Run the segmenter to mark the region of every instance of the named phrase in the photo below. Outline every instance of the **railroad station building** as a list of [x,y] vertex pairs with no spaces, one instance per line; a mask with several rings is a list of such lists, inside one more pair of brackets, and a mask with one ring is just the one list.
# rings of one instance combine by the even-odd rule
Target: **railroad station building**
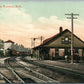
[[[59,33],[45,40],[44,40],[42,44],[34,48],[33,47],[34,56],[35,54],[36,58],[41,59],[47,59],[48,60],[49,59],[54,60],[61,59],[65,59],[65,55],[66,56],[70,59],[71,59],[71,32],[67,29],[64,30],[64,32],[62,27],[59,28]],[[74,41],[73,39],[73,52],[74,56],[73,57],[74,59],[78,57],[80,57],[80,59],[84,59],[84,41],[83,41],[78,37],[74,34],[73,37]]]

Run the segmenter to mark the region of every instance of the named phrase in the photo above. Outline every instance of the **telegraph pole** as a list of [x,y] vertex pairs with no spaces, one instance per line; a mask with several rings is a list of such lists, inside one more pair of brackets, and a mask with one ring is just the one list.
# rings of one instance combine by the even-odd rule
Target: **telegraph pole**
[[43,37],[43,36],[40,37],[41,43],[42,45]]
[[32,47],[35,48],[35,40],[38,38],[31,38],[31,49]]
[[35,40],[38,38],[31,38],[31,57],[33,56],[34,50],[32,48],[35,48]]
[[31,37],[31,56],[33,53],[32,45],[33,47],[33,41]]
[[35,49],[35,40],[39,38],[33,38],[33,45]]
[[36,39],[39,39],[41,44],[42,44],[43,38],[43,36],[41,36],[37,38],[31,38],[31,47],[35,48]]
[[78,16],[80,14],[76,14],[70,13],[72,14],[64,14],[66,15],[70,15],[71,17],[67,17],[67,19],[71,19],[71,64],[73,64],[73,19],[77,19],[77,17],[73,17],[74,16]]

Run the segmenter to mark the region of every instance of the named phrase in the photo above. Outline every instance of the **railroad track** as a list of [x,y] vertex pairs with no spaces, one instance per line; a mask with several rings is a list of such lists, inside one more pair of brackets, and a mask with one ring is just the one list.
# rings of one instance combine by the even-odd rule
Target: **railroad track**
[[[57,83],[59,82],[55,80],[42,74],[38,72],[33,70],[34,69],[30,69],[30,68],[19,63],[13,59],[13,61],[9,60],[8,59],[8,63],[9,65],[7,66],[12,68],[10,69],[14,71],[14,72],[27,77],[33,80],[37,83]],[[15,66],[24,67],[20,69],[23,69],[21,70],[20,71],[15,68]],[[15,65],[14,66],[14,64],[15,64]]]
[[[8,60],[6,60],[6,66],[4,63],[0,68],[1,68],[0,71],[0,83],[4,83],[2,82],[7,83],[19,83],[21,81],[21,83],[25,83],[22,81],[20,80],[17,74],[10,66],[8,62]],[[4,66],[4,67],[3,68],[3,66]],[[2,69],[2,70],[1,71],[1,69]]]
[[[0,71],[0,83],[2,82],[7,83],[11,83],[13,82],[9,79]],[[0,69],[1,71],[1,68],[6,68],[6,66],[4,64],[0,63]]]
[[[71,79],[75,79],[73,81],[74,82],[78,83],[76,82],[84,83],[84,74],[76,71],[74,70],[72,70],[65,68],[57,66],[49,65],[50,64],[45,64],[45,63],[32,60],[27,60],[24,58],[25,59],[20,59],[27,63],[29,63],[40,67],[45,68],[52,71],[56,73],[58,73],[62,76],[64,76],[64,77],[69,79],[69,81],[71,77]],[[67,80],[66,79],[66,81],[67,81]],[[72,81],[71,81],[71,82],[72,82]]]
[[17,80],[21,83],[25,83],[21,78],[11,66],[9,62],[9,59],[7,59],[6,62],[6,67],[13,73]]
[[5,83],[12,83],[12,81],[10,80],[0,72],[0,77],[1,75],[2,81],[3,79]]

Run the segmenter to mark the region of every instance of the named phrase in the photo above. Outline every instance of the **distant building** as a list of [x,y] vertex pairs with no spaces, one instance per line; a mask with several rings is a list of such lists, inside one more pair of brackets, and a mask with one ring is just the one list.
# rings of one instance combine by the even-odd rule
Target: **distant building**
[[[42,44],[38,46],[33,49],[35,51],[33,51],[35,56],[40,59],[65,59],[63,58],[67,55],[70,59],[71,55],[71,32],[67,29],[63,31],[62,27],[60,27],[59,33],[45,40],[44,40]],[[74,52],[74,57],[76,58],[78,55],[80,58],[84,58],[84,51],[83,53],[84,49],[84,41],[83,41],[78,37],[74,34],[73,36],[74,40],[73,44]]]
[[4,56],[9,48],[10,50],[11,48],[14,43],[13,41],[9,40],[7,41],[5,41],[4,44]]
[[4,46],[3,50],[4,48],[3,52],[4,50],[4,55],[11,55],[11,56],[16,54],[23,53],[29,53],[29,49],[24,47],[23,45],[18,45],[16,42],[16,45],[13,41],[9,40],[7,41],[4,42]]
[[0,50],[3,51],[4,41],[0,39]]

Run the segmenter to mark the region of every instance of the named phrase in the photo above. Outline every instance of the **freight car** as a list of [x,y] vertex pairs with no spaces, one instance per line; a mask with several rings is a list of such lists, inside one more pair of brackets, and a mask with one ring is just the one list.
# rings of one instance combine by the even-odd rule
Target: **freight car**
[[6,56],[28,56],[30,54],[27,52],[14,50],[12,49],[8,49],[8,52],[6,52]]

